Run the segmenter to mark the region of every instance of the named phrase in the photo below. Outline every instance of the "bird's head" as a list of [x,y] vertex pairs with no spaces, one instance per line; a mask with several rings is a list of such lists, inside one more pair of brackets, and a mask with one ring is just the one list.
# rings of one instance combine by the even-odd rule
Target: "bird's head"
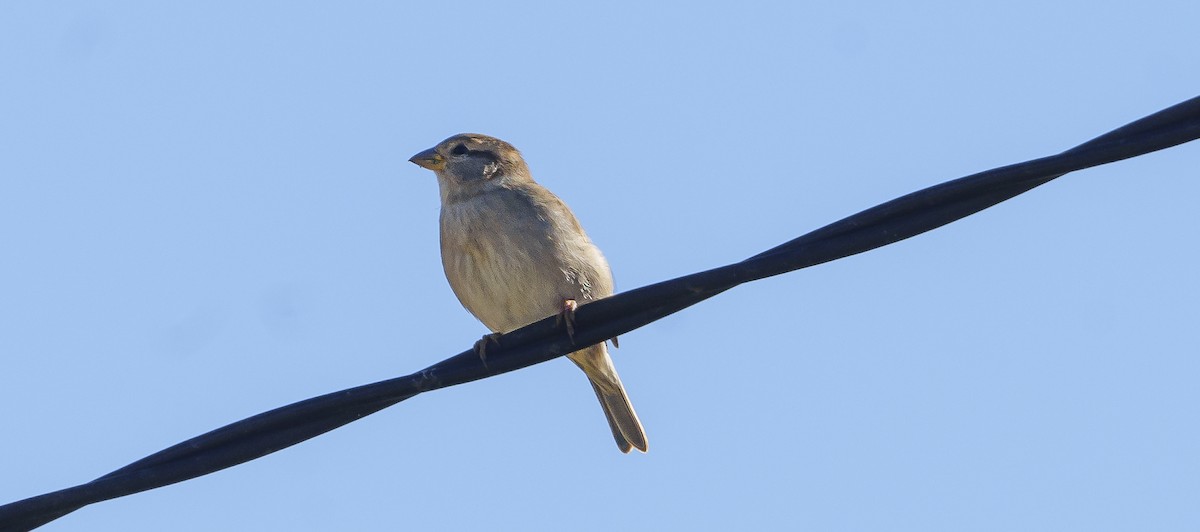
[[438,178],[444,200],[457,196],[472,196],[495,186],[501,186],[507,181],[530,180],[528,168],[519,151],[510,144],[497,138],[479,134],[464,133],[452,136],[433,147],[418,153],[408,160],[419,166],[434,171]]

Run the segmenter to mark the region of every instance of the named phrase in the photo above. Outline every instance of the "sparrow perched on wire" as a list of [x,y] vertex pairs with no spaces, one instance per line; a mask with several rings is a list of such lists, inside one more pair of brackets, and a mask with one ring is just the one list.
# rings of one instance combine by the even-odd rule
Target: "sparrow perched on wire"
[[[571,335],[576,306],[613,294],[613,281],[609,266],[598,248],[592,243],[566,204],[533,180],[521,154],[506,141],[479,134],[459,134],[413,156],[410,161],[437,174],[441,200],[440,237],[442,262],[447,279],[462,305],[493,332],[476,345],[482,356],[489,341],[532,322],[556,314]],[[646,452],[647,438],[603,342],[566,355],[586,374],[600,402],[619,449],[626,454],[633,448]]]

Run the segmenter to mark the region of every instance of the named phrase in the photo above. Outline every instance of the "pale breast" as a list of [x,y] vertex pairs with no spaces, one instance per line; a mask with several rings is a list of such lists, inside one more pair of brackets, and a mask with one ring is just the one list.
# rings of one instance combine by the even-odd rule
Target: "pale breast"
[[443,268],[454,292],[468,310],[493,331],[506,332],[560,311],[564,299],[574,299],[581,303],[612,294],[611,274],[602,255],[578,228],[572,215],[562,206],[566,219],[550,204],[534,201],[521,191],[504,189],[495,191],[442,207],[441,218],[441,241]]

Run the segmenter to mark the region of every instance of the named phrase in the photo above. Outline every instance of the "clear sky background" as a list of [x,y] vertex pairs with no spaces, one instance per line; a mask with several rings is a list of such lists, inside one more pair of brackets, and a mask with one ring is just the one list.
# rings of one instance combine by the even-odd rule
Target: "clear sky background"
[[[84,482],[187,438],[295,400],[415,371],[469,347],[486,330],[459,306],[443,277],[438,251],[436,178],[405,159],[452,134],[468,130],[502,137],[522,149],[537,179],[571,205],[627,289],[736,261],[864,208],[948,179],[1062,150],[1200,93],[1200,3],[1008,2],[985,8],[946,3],[641,3],[503,7],[497,2],[145,2],[4,2],[0,12],[0,503]],[[49,531],[256,530],[1193,530],[1200,528],[1200,358],[1197,335],[1200,143],[1068,176],[979,215],[885,249],[747,285],[623,337],[615,359],[650,438],[649,455],[620,455],[582,373],[563,360],[416,398],[297,447],[203,478],[85,508],[44,528]]]

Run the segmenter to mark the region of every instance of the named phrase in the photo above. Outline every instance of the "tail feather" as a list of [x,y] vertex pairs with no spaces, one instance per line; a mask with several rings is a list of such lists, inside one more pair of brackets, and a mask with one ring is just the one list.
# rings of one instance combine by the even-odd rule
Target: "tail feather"
[[622,433],[614,418],[614,417],[602,391],[595,383],[591,383],[605,415],[608,424],[619,449],[623,453],[629,453],[633,446],[629,441]]
[[598,344],[567,356],[585,372],[596,394],[618,447],[624,454],[634,448],[646,453],[648,446],[644,430],[631,404],[604,344]]

